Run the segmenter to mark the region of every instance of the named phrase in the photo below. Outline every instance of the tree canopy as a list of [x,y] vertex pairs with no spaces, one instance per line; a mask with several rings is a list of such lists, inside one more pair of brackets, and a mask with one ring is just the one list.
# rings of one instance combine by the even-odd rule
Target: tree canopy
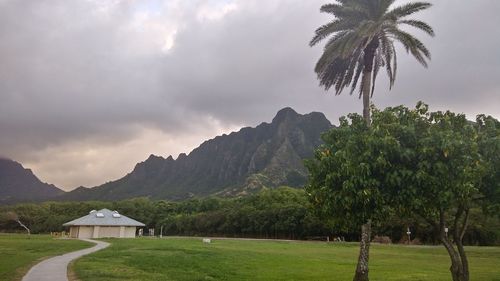
[[462,241],[469,223],[471,208],[481,206],[486,210],[497,208],[500,202],[498,195],[500,191],[498,181],[499,168],[498,155],[500,145],[498,121],[491,117],[478,116],[476,123],[467,120],[464,115],[446,111],[429,112],[427,105],[419,102],[414,110],[401,106],[378,110],[374,108],[372,125],[369,129],[359,114],[351,114],[340,119],[340,126],[327,132],[323,137],[325,144],[316,151],[315,159],[307,163],[311,174],[307,189],[311,202],[335,218],[335,222],[344,227],[354,227],[368,220],[380,221],[392,213],[407,218],[417,215],[426,220],[440,233],[440,239],[450,255],[452,262],[452,275],[455,280],[468,280],[468,264]]

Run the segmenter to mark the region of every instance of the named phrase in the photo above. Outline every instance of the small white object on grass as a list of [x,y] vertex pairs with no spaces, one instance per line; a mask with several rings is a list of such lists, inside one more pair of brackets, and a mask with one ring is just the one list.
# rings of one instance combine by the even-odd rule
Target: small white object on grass
[[211,243],[211,239],[207,238],[203,238],[202,241],[204,243]]

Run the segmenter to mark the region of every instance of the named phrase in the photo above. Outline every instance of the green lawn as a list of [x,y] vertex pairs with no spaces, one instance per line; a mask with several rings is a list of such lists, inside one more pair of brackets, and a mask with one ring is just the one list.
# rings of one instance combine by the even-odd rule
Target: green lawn
[[28,271],[30,267],[46,257],[54,256],[91,246],[92,244],[83,241],[75,240],[54,239],[48,235],[31,235],[31,236],[16,234],[0,234],[0,280],[4,281],[15,280],[21,280],[22,276]]
[[[200,239],[169,238],[165,239],[108,239],[112,244],[109,248],[82,258],[75,263],[74,269],[77,275],[82,281],[117,280],[269,280],[352,280],[358,249],[358,244],[331,244],[312,242],[290,242],[215,240],[210,244],[203,244]],[[450,280],[449,267],[449,259],[444,249],[438,246],[411,247],[396,245],[373,245],[371,249],[370,272],[371,280],[426,280],[431,281]],[[500,247],[468,247],[467,251],[470,257],[471,281],[500,281]]]

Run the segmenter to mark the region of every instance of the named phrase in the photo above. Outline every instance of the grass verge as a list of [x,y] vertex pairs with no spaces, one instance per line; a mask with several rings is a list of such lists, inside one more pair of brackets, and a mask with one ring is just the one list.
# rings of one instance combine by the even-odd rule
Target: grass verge
[[[106,239],[113,245],[103,250],[83,257],[75,262],[74,268],[77,278],[83,281],[126,280],[248,280],[340,280],[352,280],[359,246],[354,243],[337,244],[331,243],[259,241],[213,240],[212,244],[203,244],[200,239],[173,238],[161,239],[139,238],[141,239]],[[449,258],[443,247],[388,245],[373,245],[370,252],[370,280],[449,281],[451,277],[449,273]],[[500,281],[500,247],[467,247],[471,271],[471,280]]]
[[11,281],[20,280],[29,269],[35,264],[46,258],[81,249],[86,248],[93,244],[79,240],[61,239],[54,239],[48,235],[36,235],[6,234],[0,234],[0,280]]

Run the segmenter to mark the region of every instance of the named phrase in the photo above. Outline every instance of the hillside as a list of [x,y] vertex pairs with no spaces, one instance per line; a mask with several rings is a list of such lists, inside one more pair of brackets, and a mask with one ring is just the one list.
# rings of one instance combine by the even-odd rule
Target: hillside
[[0,158],[0,204],[4,204],[17,202],[38,201],[48,200],[64,193],[64,192],[53,185],[42,182],[36,177],[30,169],[25,169],[21,164],[9,159]]
[[303,115],[299,114],[290,108],[284,108],[278,112],[271,123],[263,123],[254,128],[246,127],[237,132],[216,137],[203,143],[188,155],[182,153],[175,161],[172,156],[166,158],[152,155],[145,161],[137,164],[134,170],[121,179],[92,188],[79,188],[62,196],[60,200],[115,200],[143,196],[155,198],[178,200],[195,196],[204,196],[213,194],[224,195],[245,194],[264,187],[273,187],[284,185],[299,187],[306,181],[307,173],[302,160],[312,156],[314,148],[320,144],[320,134],[333,126],[322,113],[315,112]]

